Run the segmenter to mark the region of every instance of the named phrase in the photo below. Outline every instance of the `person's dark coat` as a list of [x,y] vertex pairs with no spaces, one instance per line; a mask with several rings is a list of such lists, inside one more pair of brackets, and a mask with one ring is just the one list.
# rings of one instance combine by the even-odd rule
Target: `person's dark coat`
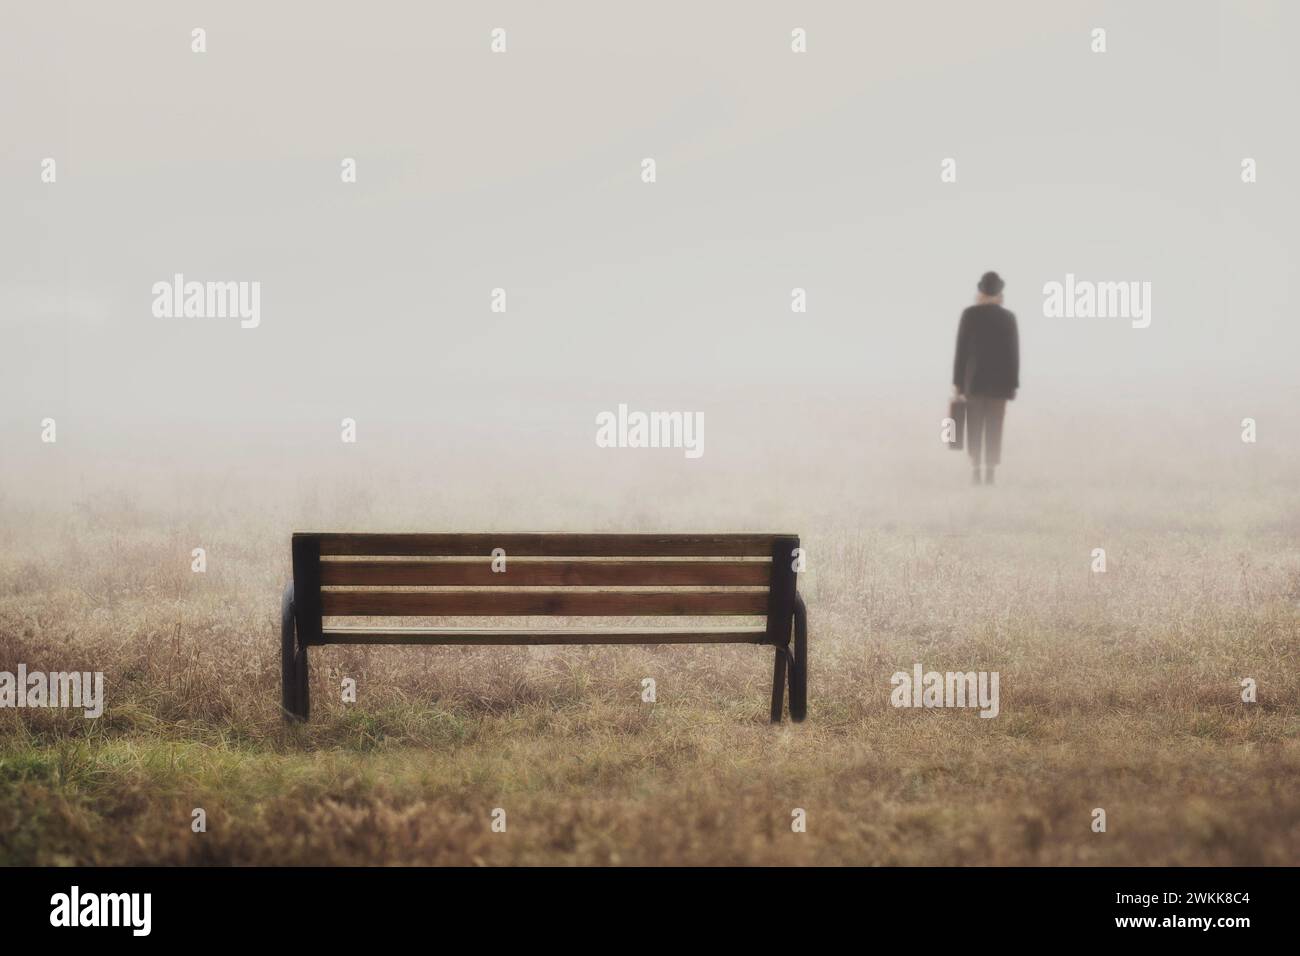
[[962,314],[959,326],[954,364],[953,383],[963,394],[1008,399],[1014,398],[1019,385],[1019,352],[1017,322],[1013,313],[997,304],[984,304],[968,307]]

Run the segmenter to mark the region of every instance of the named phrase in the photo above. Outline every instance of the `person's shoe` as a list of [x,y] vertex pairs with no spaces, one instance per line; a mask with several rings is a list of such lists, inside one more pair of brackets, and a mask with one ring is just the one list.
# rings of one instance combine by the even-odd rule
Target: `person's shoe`
[[977,466],[972,469],[971,480],[972,485],[977,485],[981,484],[980,471]]
[[987,467],[985,471],[985,476],[984,483],[988,485],[994,485],[994,467]]

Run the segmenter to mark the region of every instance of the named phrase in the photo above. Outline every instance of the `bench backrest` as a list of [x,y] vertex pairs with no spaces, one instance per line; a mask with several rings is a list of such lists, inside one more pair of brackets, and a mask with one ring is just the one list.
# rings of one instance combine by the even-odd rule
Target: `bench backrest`
[[[766,617],[761,643],[785,644],[789,638],[795,598],[794,552],[800,542],[794,534],[497,533],[408,534],[294,533],[292,547],[295,605],[299,640],[305,645],[328,643],[323,632],[324,618],[340,616],[410,617],[507,616],[672,616],[721,615]],[[498,548],[505,553],[506,571],[493,571],[492,554]]]

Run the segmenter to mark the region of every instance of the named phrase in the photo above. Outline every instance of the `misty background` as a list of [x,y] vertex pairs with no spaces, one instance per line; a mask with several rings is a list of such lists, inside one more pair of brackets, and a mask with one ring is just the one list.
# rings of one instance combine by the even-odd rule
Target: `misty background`
[[[428,527],[753,527],[774,511],[832,524],[862,506],[878,516],[921,494],[965,492],[966,462],[940,445],[957,321],[982,271],[999,270],[1021,329],[1022,389],[1008,411],[1002,482],[1069,489],[1209,483],[1207,495],[1248,496],[1246,481],[1295,479],[1298,210],[1295,55],[1300,9],[1282,2],[789,4],[48,3],[0,7],[0,505],[63,508],[114,488],[187,510],[206,502],[253,509],[256,496],[323,496],[308,516],[329,523],[425,522]],[[595,416],[623,402],[635,410],[704,411],[704,456],[596,448]],[[1071,273],[1084,280],[1152,282],[1152,325],[1135,330],[1127,319],[1044,319],[1042,285]],[[261,327],[246,331],[236,319],[155,319],[151,286],[180,272],[189,280],[261,282]],[[1241,443],[1241,418],[1258,419],[1259,444]],[[42,418],[58,420],[58,444],[40,443]],[[357,445],[339,442],[342,418],[357,419]],[[808,313],[790,312],[791,288],[807,289]],[[808,30],[808,53],[790,52],[792,28]],[[508,54],[489,52],[494,27],[507,30]],[[1257,159],[1259,182],[1241,183],[1242,158]],[[1106,28],[1108,53],[1090,52],[1092,28]],[[357,159],[358,182],[340,182],[342,158]],[[207,53],[190,52],[192,28],[207,29]],[[57,160],[58,183],[41,183],[42,158]],[[507,313],[489,311],[494,287],[508,290]],[[657,160],[657,183],[640,181],[642,158]],[[944,158],[957,160],[957,183],[939,181]]]

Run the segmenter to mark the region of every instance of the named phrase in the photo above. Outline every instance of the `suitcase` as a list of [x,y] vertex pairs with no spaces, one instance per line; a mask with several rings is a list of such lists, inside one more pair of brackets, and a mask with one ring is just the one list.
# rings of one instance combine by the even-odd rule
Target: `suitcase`
[[947,443],[950,450],[962,450],[964,446],[964,436],[966,421],[966,401],[962,399],[954,399],[950,402],[949,417],[953,419],[955,426],[953,430],[953,438]]

